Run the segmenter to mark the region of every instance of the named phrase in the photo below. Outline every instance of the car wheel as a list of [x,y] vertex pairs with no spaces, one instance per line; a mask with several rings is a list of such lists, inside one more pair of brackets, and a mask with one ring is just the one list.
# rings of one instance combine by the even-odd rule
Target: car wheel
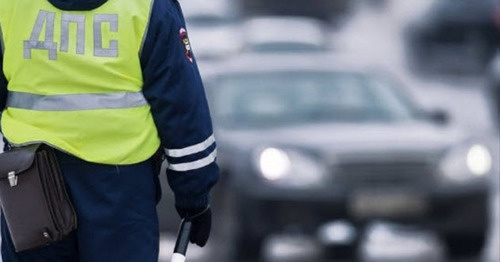
[[356,243],[351,244],[347,245],[333,245],[329,246],[324,249],[324,254],[327,259],[337,260],[356,261],[357,261],[358,245],[357,241]]
[[254,235],[248,232],[242,232],[235,237],[234,242],[233,252],[234,261],[242,262],[245,261],[249,261],[253,262],[258,261],[262,258],[262,250],[264,239],[263,237]]
[[259,221],[259,218],[255,217],[254,211],[251,207],[251,200],[236,194],[234,210],[235,212],[234,216],[236,219],[232,233],[233,247],[232,251],[234,260],[232,261],[259,261],[262,257],[263,244],[266,238],[266,236],[262,230],[256,230],[255,221]]
[[448,256],[452,258],[477,258],[481,253],[485,245],[486,239],[485,234],[450,234],[443,237],[448,252]]
[[263,247],[263,243],[266,237],[265,234],[259,233],[252,229],[252,221],[258,220],[255,216],[254,212],[249,212],[253,210],[250,206],[251,200],[240,194],[228,182],[219,196],[218,215],[217,223],[214,225],[221,236],[221,242],[225,244],[218,250],[223,256],[225,261],[232,261],[237,262],[244,261],[257,262],[261,257]]

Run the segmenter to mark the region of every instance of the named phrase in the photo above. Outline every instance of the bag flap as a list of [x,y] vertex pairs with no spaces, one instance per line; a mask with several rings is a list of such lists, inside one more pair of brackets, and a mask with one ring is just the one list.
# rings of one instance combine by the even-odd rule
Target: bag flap
[[36,153],[41,144],[36,144],[13,149],[4,153],[0,154],[0,179],[6,179],[9,173],[13,171],[17,174],[19,174],[25,171],[31,167],[34,161]]

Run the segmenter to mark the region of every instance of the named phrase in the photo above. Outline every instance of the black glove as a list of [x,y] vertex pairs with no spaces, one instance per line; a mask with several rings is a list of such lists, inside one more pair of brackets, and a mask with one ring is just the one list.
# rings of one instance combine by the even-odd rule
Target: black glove
[[176,208],[180,216],[189,220],[192,222],[192,225],[190,237],[190,242],[197,245],[201,247],[205,246],[209,238],[211,230],[212,218],[211,208],[210,207],[199,209],[186,209],[176,206]]

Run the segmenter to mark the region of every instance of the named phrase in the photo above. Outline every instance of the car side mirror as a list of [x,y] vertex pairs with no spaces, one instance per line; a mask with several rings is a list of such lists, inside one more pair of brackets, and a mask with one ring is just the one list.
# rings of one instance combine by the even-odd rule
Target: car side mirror
[[428,118],[437,124],[444,125],[448,124],[450,122],[450,118],[449,114],[445,110],[439,109],[434,109],[436,110],[432,110],[427,113]]

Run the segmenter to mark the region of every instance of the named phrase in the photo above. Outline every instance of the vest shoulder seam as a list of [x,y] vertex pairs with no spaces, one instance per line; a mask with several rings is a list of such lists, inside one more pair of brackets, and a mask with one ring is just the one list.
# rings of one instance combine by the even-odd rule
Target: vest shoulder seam
[[145,42],[149,33],[150,26],[153,13],[153,11],[155,0],[151,0],[149,11],[148,20],[143,34],[139,51],[139,57],[142,57],[143,50]]

